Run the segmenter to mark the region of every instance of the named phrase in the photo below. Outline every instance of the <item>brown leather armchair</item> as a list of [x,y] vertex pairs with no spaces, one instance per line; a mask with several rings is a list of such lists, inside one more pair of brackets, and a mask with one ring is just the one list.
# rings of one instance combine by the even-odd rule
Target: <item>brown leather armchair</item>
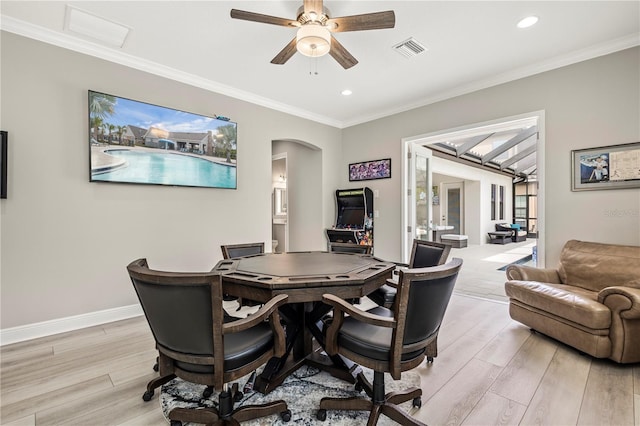
[[506,294],[510,299],[510,314],[512,318],[540,332],[597,358],[608,358],[619,363],[631,363],[640,362],[640,247],[597,243],[572,240],[566,243],[561,253],[559,265],[556,269],[548,268],[542,269],[518,265],[510,265],[506,271],[508,280],[505,285]]

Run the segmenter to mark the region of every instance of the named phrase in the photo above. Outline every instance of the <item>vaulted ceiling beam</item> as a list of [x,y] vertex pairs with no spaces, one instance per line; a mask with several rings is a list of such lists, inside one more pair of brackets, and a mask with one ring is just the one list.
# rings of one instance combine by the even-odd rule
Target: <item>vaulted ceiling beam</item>
[[532,126],[531,128],[525,129],[503,144],[486,154],[482,158],[482,163],[483,165],[522,142],[526,140],[537,133],[537,126]]
[[459,157],[469,151],[473,148],[481,143],[485,140],[492,136],[495,133],[486,134],[473,137],[468,141],[456,148],[456,156]]
[[520,161],[536,152],[536,146],[535,144],[511,157],[501,163],[499,168],[504,169],[519,161]]

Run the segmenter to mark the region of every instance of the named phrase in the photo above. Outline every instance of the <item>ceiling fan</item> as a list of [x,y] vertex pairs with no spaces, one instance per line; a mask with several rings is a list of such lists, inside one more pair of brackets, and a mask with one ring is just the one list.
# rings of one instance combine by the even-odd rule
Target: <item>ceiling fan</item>
[[297,18],[294,20],[234,9],[231,10],[231,18],[282,26],[298,28],[296,37],[290,42],[270,61],[274,64],[284,64],[298,51],[304,55],[312,57],[319,57],[329,53],[345,70],[359,63],[330,33],[391,28],[395,27],[395,15],[393,11],[388,11],[371,13],[341,17],[331,18],[328,11],[323,5],[323,0],[304,0],[303,5],[299,10]]

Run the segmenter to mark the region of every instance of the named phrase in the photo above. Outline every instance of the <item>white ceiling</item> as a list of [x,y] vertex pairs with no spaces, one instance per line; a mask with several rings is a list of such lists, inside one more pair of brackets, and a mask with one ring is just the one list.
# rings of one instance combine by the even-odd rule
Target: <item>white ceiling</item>
[[[335,37],[360,63],[346,71],[328,55],[316,60],[297,54],[284,65],[274,65],[269,62],[295,35],[296,29],[231,19],[231,8],[294,19],[302,1],[108,1],[44,2],[3,0],[0,4],[2,16],[2,29],[152,72],[225,94],[341,128],[378,118],[450,97],[634,46],[640,45],[640,1],[324,1],[333,18],[387,10],[395,10],[396,24],[394,29],[335,33]],[[112,48],[80,38],[64,29],[66,4],[132,28],[122,48]],[[392,46],[413,36],[429,50],[410,60],[393,51]],[[536,26],[523,30],[516,28],[516,22],[530,14],[541,18]],[[347,97],[341,95],[342,89],[351,89],[353,94]],[[309,75],[317,67],[318,75]]]

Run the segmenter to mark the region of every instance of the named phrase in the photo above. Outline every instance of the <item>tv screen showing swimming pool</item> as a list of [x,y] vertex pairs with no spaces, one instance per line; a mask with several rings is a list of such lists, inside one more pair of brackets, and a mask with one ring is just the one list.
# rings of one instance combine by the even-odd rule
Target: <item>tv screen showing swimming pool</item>
[[90,90],[88,94],[90,161],[90,182],[129,183],[197,187],[237,189],[236,167],[237,159],[237,124],[219,116],[210,117],[159,106]]

